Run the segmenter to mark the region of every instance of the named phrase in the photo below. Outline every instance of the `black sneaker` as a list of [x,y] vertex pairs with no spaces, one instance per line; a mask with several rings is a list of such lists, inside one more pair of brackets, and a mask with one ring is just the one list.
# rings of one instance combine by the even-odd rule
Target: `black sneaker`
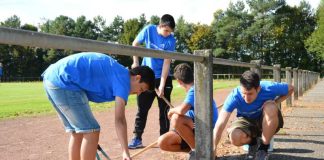
[[254,160],[268,160],[269,159],[269,155],[267,151],[263,150],[258,150],[255,156]]
[[258,143],[254,144],[256,145],[249,145],[248,153],[247,154],[245,158],[245,160],[253,160],[255,156],[257,151],[258,151]]

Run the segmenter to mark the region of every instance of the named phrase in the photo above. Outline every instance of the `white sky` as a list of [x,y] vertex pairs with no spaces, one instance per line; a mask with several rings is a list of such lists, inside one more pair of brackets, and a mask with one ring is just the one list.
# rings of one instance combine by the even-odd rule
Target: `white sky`
[[[64,15],[73,18],[74,20],[81,15],[85,15],[88,19],[92,20],[95,16],[99,15],[106,19],[107,25],[111,23],[114,17],[120,15],[125,20],[132,18],[138,18],[143,13],[145,14],[147,21],[153,15],[161,16],[166,13],[173,15],[176,20],[182,15],[187,22],[210,24],[213,19],[213,13],[219,9],[226,9],[230,1],[230,0],[0,0],[0,22],[2,22],[14,14],[18,16],[22,22],[22,25],[26,23],[32,24],[38,27],[38,24],[43,22],[42,18],[50,19],[53,20],[60,15]],[[319,5],[320,0],[305,0],[315,8]],[[285,0],[290,5],[299,5],[301,0]],[[232,0],[234,2],[237,0]]]

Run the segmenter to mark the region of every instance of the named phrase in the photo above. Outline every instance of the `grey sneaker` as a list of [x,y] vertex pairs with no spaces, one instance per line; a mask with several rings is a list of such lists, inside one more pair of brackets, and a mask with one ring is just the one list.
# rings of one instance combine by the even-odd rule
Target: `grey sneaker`
[[195,151],[190,151],[189,154],[188,160],[196,160]]
[[255,156],[258,149],[258,143],[254,144],[256,145],[249,145],[248,152],[245,158],[245,160],[253,160]]
[[269,158],[268,152],[264,150],[258,150],[255,156],[254,160],[268,160]]

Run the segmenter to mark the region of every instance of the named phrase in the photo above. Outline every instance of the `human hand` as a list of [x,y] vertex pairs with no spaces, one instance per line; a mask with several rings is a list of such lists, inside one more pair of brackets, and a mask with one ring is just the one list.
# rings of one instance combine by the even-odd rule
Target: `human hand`
[[157,96],[160,97],[164,96],[164,87],[163,86],[159,86],[158,91],[156,91]]
[[131,160],[131,158],[129,154],[123,153],[123,157],[122,160]]
[[169,121],[174,113],[174,110],[173,112],[174,108],[173,108],[169,110],[168,115],[168,116]]
[[134,62],[131,66],[132,69],[139,66],[139,63]]

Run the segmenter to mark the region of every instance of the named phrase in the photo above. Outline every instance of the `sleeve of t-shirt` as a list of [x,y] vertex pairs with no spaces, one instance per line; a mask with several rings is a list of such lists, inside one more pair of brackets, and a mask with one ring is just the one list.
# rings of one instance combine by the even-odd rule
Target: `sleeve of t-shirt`
[[273,82],[270,89],[275,95],[276,96],[283,96],[288,94],[288,85],[287,83],[283,83]]
[[130,90],[125,83],[121,83],[122,81],[118,79],[115,79],[113,88],[114,90],[114,96],[116,96],[120,97],[125,100],[126,104],[127,103],[129,94],[129,90]]
[[233,112],[233,111],[236,107],[237,106],[237,102],[235,98],[237,92],[234,90],[229,94],[224,103],[223,110],[225,110],[225,111],[230,113]]
[[136,37],[137,42],[139,43],[143,43],[144,42],[146,37],[147,37],[148,31],[148,27],[150,26],[145,26],[138,34]]
[[194,91],[192,90],[190,90],[187,94],[184,100],[184,103],[191,105],[192,108],[194,105]]

